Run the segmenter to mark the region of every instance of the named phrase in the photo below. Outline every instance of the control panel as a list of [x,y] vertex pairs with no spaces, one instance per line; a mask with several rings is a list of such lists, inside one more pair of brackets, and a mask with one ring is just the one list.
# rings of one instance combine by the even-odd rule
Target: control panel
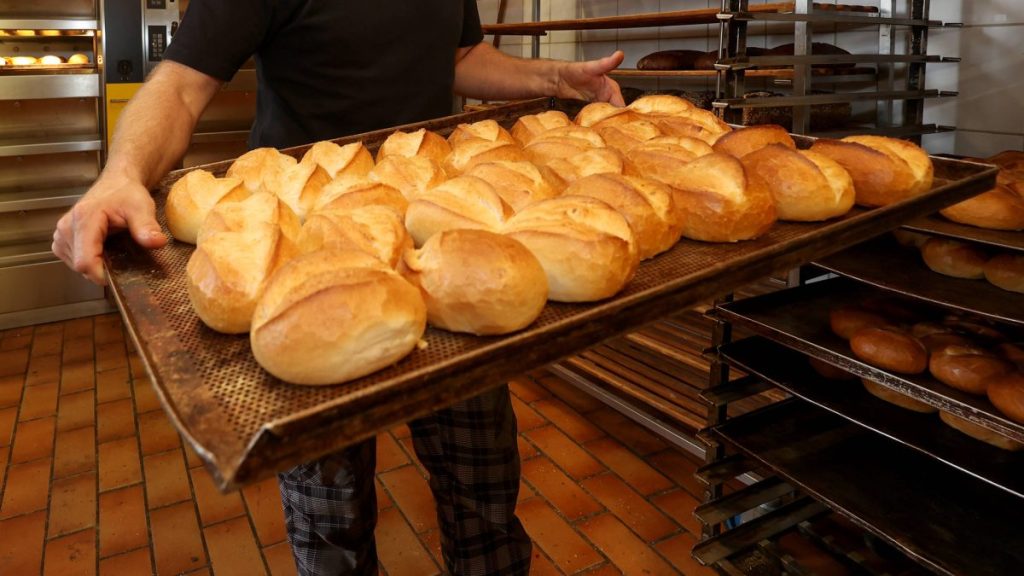
[[178,0],[141,0],[143,11],[143,53],[145,57],[145,74],[149,73],[163,58],[163,54],[170,43],[177,28],[180,16]]

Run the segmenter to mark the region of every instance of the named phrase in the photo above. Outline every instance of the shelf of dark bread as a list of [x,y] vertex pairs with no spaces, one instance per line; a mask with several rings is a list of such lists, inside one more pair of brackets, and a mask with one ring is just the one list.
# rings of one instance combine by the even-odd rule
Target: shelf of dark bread
[[1024,442],[1024,426],[1004,417],[985,397],[971,395],[947,386],[926,373],[914,375],[897,375],[872,366],[856,358],[846,341],[835,335],[830,329],[829,312],[832,308],[846,304],[857,304],[885,293],[850,280],[840,278],[815,283],[759,297],[726,304],[716,309],[716,314],[780,344],[902,393],[927,404],[961,417],[1011,439]]
[[1004,231],[987,229],[953,222],[937,214],[927,216],[915,219],[905,225],[904,228],[914,231],[927,233],[950,238],[973,241],[991,246],[1013,250],[1024,251],[1024,231]]
[[981,279],[962,279],[940,275],[927,267],[922,260],[918,249],[900,246],[890,235],[854,246],[814,262],[818,266],[835,273],[890,291],[947,307],[961,309],[997,321],[1017,325],[1024,325],[1024,296],[999,288]]
[[[398,363],[363,378],[333,386],[302,387],[275,380],[254,361],[247,336],[227,336],[206,328],[192,311],[186,292],[185,266],[194,247],[174,241],[153,253],[136,247],[126,235],[110,237],[105,252],[112,291],[166,409],[177,428],[204,459],[222,487],[242,485],[335,450],[499,384],[516,375],[550,363],[768,275],[826,255],[842,247],[883,233],[910,219],[971,196],[992,186],[996,170],[936,157],[935,172],[947,182],[922,195],[872,211],[856,209],[841,218],[819,224],[779,224],[758,240],[723,245],[684,240],[667,252],[642,264],[633,280],[617,296],[591,304],[547,304],[537,321],[522,331],[501,337],[475,337],[428,328],[421,347]],[[459,124],[491,118],[508,125],[520,116],[539,112],[559,103],[543,99],[454,116],[398,129],[427,128],[445,134]],[[336,140],[341,143],[361,141],[373,151],[395,128]],[[186,172],[170,174],[153,194],[160,214],[170,185]],[[204,166],[216,175],[224,173],[231,161]],[[297,156],[309,149],[306,145],[286,151]]]
[[903,409],[876,398],[865,390],[858,380],[830,380],[819,375],[808,364],[804,355],[761,337],[753,337],[724,346],[720,352],[730,365],[770,382],[798,397],[847,419],[867,429],[872,430],[1019,497],[1024,498],[1024,453],[1005,451],[971,438],[945,425],[935,413],[924,414]]
[[940,575],[1004,576],[1018,573],[1024,564],[1024,533],[1020,530],[1019,519],[1024,512],[1024,499],[960,472],[928,456],[854,424],[837,415],[795,398],[715,427],[715,435],[779,474],[783,479],[879,537]]

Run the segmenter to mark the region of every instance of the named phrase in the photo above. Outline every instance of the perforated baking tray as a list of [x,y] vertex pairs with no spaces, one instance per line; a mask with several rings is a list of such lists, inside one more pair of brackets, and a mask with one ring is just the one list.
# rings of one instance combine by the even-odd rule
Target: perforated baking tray
[[[890,230],[912,218],[924,215],[992,187],[997,170],[984,165],[934,158],[938,182],[930,193],[871,212],[856,209],[843,218],[822,224],[779,224],[761,239],[729,245],[683,241],[667,253],[641,265],[634,280],[616,297],[594,304],[549,304],[535,323],[519,333],[501,337],[474,337],[427,329],[426,345],[395,365],[361,379],[330,387],[300,387],[278,381],[260,368],[251,355],[247,337],[220,335],[204,327],[191,310],[185,290],[185,265],[194,247],[176,242],[151,253],[136,247],[126,235],[111,236],[106,247],[106,263],[113,293],[161,399],[174,424],[204,460],[222,489],[245,484],[330,452],[504,382],[511,377],[542,366],[627,331],[780,270],[790,268]],[[542,98],[398,128],[409,130],[423,126],[444,133],[460,123],[492,118],[508,125],[520,116],[566,104]],[[374,150],[394,129],[390,129],[336,140],[341,144],[361,140]],[[153,194],[160,209],[170,185],[186,172],[171,173]],[[215,173],[225,172],[230,161],[204,166]],[[300,156],[309,146],[287,150]]]

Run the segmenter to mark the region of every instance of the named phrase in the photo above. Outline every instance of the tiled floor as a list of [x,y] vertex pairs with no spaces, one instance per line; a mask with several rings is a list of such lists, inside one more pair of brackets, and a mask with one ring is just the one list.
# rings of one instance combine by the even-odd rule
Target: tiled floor
[[[138,358],[126,343],[119,316],[108,315],[1,332],[0,354],[0,575],[141,575],[145,574],[286,575],[295,573],[285,535],[277,484],[271,479],[227,495],[217,493],[207,472],[168,422]],[[523,481],[518,512],[535,543],[532,574],[625,574],[705,576],[713,573],[692,561],[689,551],[699,527],[691,514],[700,490],[692,475],[697,462],[552,375],[539,374],[512,382],[523,460]],[[378,443],[379,551],[383,570],[390,576],[423,576],[440,573],[438,526],[422,468],[414,460],[407,428],[403,426],[380,436]]]

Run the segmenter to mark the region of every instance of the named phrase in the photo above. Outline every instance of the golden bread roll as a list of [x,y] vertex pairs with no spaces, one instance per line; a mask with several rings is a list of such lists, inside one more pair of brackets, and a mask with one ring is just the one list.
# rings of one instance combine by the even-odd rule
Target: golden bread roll
[[1024,151],[1016,150],[1005,150],[990,157],[982,162],[992,163],[1005,170],[1013,171],[1016,170],[1024,170]]
[[[667,135],[697,137],[711,144],[722,135],[731,131],[730,127],[712,112],[697,107],[685,99],[667,95],[655,95],[640,98],[627,106],[642,118],[653,122]],[[700,129],[695,130],[694,126]]]
[[985,251],[971,244],[943,238],[930,238],[921,248],[921,255],[926,265],[933,271],[947,276],[970,279],[980,279],[985,277],[984,269],[988,256]]
[[671,185],[676,178],[678,169],[681,165],[713,152],[711,146],[700,140],[686,137],[668,136],[661,136],[638,144],[625,153],[624,166],[624,173],[630,175],[648,177]]
[[693,138],[703,141],[709,145],[713,145],[720,137],[728,132],[728,130],[722,131],[718,126],[710,129],[687,118],[675,117],[667,117],[646,117],[646,119],[654,124],[664,135],[669,136]]
[[252,149],[235,160],[227,170],[226,176],[240,178],[248,189],[253,193],[263,191],[276,195],[284,176],[288,170],[297,164],[297,160],[290,156],[283,154],[276,149],[267,147]]
[[372,169],[369,175],[370,180],[382,183],[397,189],[409,200],[413,200],[432,188],[444,182],[447,177],[440,165],[429,158],[422,156],[407,157],[397,156],[390,156],[385,158]]
[[397,189],[382,183],[369,180],[353,180],[342,178],[334,181],[324,187],[312,213],[324,210],[335,211],[350,211],[366,206],[385,206],[396,212],[401,218],[405,217],[409,202]]
[[250,193],[239,178],[217,178],[205,170],[197,169],[189,172],[173,184],[167,196],[165,211],[169,230],[175,239],[192,244],[196,243],[199,228],[206,217],[215,206],[223,202],[233,202],[243,200],[250,197]]
[[68,57],[67,64],[89,64],[90,60],[88,56],[80,53],[76,53]]
[[829,313],[830,327],[833,333],[847,341],[858,331],[865,328],[876,328],[893,325],[885,315],[856,306],[850,305],[844,305],[830,309]]
[[277,195],[288,204],[302,220],[315,208],[325,187],[336,179],[362,180],[366,178],[374,166],[373,158],[367,149],[359,142],[340,146],[332,142],[322,141],[313,145],[296,165],[287,169],[277,190]]
[[497,161],[477,164],[466,173],[467,176],[472,176],[482,179],[491,185],[496,193],[516,212],[533,203],[558,196],[560,192],[560,184],[549,171],[543,171],[527,161]]
[[583,107],[574,119],[574,123],[580,126],[595,128],[616,125],[630,122],[637,119],[637,113],[627,107],[621,107],[613,105],[607,102],[593,102]]
[[862,379],[862,384],[867,391],[876,397],[880,399],[905,409],[921,413],[933,413],[938,411],[938,409],[930,405],[868,379]]
[[38,58],[37,64],[48,65],[59,65],[64,63],[64,60],[60,57],[56,55],[46,55]]
[[785,128],[777,125],[757,125],[739,129],[722,135],[713,145],[714,151],[728,154],[738,158],[742,158],[750,153],[761,149],[772,144],[777,144],[793,150],[797,147],[792,138]]
[[58,36],[62,35],[60,30],[47,29],[45,30],[41,30],[37,33],[42,36],[47,36],[49,37]]
[[695,159],[674,169],[669,179],[659,179],[673,188],[675,203],[682,216],[684,224],[683,236],[690,239],[711,242],[733,242],[756,238],[769,230],[776,220],[776,212],[773,198],[767,184],[755,175],[747,175],[740,161],[726,154],[712,153]]
[[623,174],[624,166],[622,156],[612,148],[594,148],[566,158],[556,158],[547,163],[547,168],[563,182],[566,186],[584,177],[596,174]]
[[12,32],[16,36],[36,36],[36,29],[17,29]]
[[1004,253],[996,256],[988,260],[984,266],[984,276],[992,284],[1004,290],[1020,293],[1024,293],[1024,255],[1017,253]]
[[[775,202],[779,220],[809,222],[820,221],[844,215],[854,206],[855,194],[852,179],[843,167],[828,157],[809,151],[797,150],[781,144],[772,144],[743,155],[741,161],[748,174],[753,173],[767,183]],[[730,137],[741,132],[737,131],[725,136]]]
[[595,198],[609,204],[625,217],[631,228],[640,260],[645,260],[669,249],[677,243],[682,231],[682,222],[675,207],[671,189],[660,182],[640,177],[611,174],[596,174],[579,179],[565,190],[564,195],[581,196]]
[[431,325],[447,330],[482,335],[504,334],[525,328],[539,316],[547,300],[547,279],[539,261],[526,247],[512,238],[481,230],[449,230],[431,236],[420,250],[405,252],[399,271],[410,283],[419,288],[426,304],[428,321]]
[[312,385],[337,384],[361,377],[398,362],[416,348],[426,328],[426,308],[419,291],[379,260],[361,252],[319,251],[299,256],[277,271],[270,279],[254,313],[250,342],[253,354],[259,364],[276,377],[295,384]]
[[607,298],[619,292],[633,276],[639,261],[638,254],[630,226],[623,216],[608,204],[594,198],[573,196],[563,196],[530,205],[510,219],[505,226],[505,234],[523,243],[539,260],[547,275],[550,300],[562,302],[588,302]]
[[8,64],[7,59],[4,57],[0,56],[0,67],[7,66]]
[[930,235],[900,228],[893,231],[892,233],[894,237],[901,246],[920,249],[931,237]]
[[562,127],[569,126],[573,123],[564,112],[553,110],[538,113],[538,114],[523,116],[518,119],[511,129],[511,135],[523,146],[527,145],[535,137],[551,129]]
[[473,138],[477,138],[493,142],[503,142],[511,144],[518,144],[511,134],[501,126],[494,119],[489,119],[469,124],[460,124],[452,131],[447,140],[450,146],[454,149],[459,143]]
[[417,247],[422,246],[432,235],[446,230],[465,229],[477,229],[495,232],[500,232],[506,221],[513,213],[512,209],[501,197],[492,186],[482,179],[474,176],[460,176],[447,181],[411,202],[405,217],[405,224]]
[[1011,420],[1020,424],[1024,424],[1024,373],[1018,371],[995,379],[988,385],[987,395],[992,404],[1004,415]]
[[1024,230],[1024,187],[1014,187],[1001,184],[997,184],[994,188],[969,199],[940,210],[940,214],[955,222],[990,229],[1012,231]]
[[568,158],[595,148],[606,148],[604,141],[596,131],[592,129],[578,126],[568,126],[550,130],[536,137],[523,149],[528,159],[539,166],[544,166],[556,159],[563,158]]
[[297,254],[297,240],[300,229],[299,220],[289,207],[272,194],[257,193],[242,201],[223,203],[212,209],[200,228],[197,240],[197,247],[189,259],[186,269],[188,296],[195,312],[206,325],[219,332],[233,334],[248,332],[250,328],[253,311],[270,275],[278,268]]
[[975,346],[960,346],[950,345],[942,348],[931,354],[928,367],[931,373],[938,380],[956,389],[972,394],[982,395],[986,393],[989,382],[995,378],[1013,372],[1016,368],[1014,364],[983,349]]
[[644,120],[637,120],[631,122],[607,126],[602,126],[597,128],[599,134],[609,148],[615,149],[624,154],[637,145],[663,135],[661,131],[654,123]]
[[635,99],[627,108],[635,113],[650,116],[681,116],[696,108],[696,106],[686,99],[671,95],[648,95]]
[[322,210],[314,213],[303,225],[298,238],[298,245],[300,252],[307,253],[323,250],[356,250],[364,252],[379,259],[393,269],[397,266],[404,251],[412,248],[413,244],[401,218],[393,209],[384,206],[373,205],[347,211]]
[[837,380],[856,380],[857,376],[845,370],[814,357],[808,357],[808,363],[818,374],[828,379]]
[[898,328],[888,326],[876,328],[864,328],[851,335],[849,343],[855,356],[876,367],[904,374],[915,374],[924,372],[928,365],[928,351],[920,341],[909,333]]
[[16,66],[26,66],[35,65],[39,62],[36,57],[28,56],[11,56],[7,58],[11,65]]
[[397,131],[388,136],[377,152],[376,160],[378,163],[389,156],[401,156],[405,157],[424,156],[441,165],[451,151],[451,147],[443,137],[431,131],[422,128],[409,133]]
[[974,346],[974,341],[966,336],[958,332],[951,327],[931,322],[920,322],[911,326],[911,334],[922,342],[928,350],[930,354],[934,354],[940,350],[948,346]]
[[832,158],[845,168],[853,179],[857,204],[866,207],[883,206],[928,192],[931,188],[933,180],[933,169],[931,161],[924,150],[909,141],[879,136],[852,136],[837,140],[820,139],[812,145],[811,150]]
[[478,138],[472,138],[460,142],[446,158],[442,166],[449,177],[454,177],[469,171],[474,166],[481,163],[499,161],[526,161],[527,157],[522,149],[516,144],[503,141],[490,141]]
[[979,425],[945,411],[941,411],[940,416],[941,420],[948,425],[966,435],[1001,449],[1009,451],[1017,451],[1024,448],[1024,443],[1019,442],[997,433]]

